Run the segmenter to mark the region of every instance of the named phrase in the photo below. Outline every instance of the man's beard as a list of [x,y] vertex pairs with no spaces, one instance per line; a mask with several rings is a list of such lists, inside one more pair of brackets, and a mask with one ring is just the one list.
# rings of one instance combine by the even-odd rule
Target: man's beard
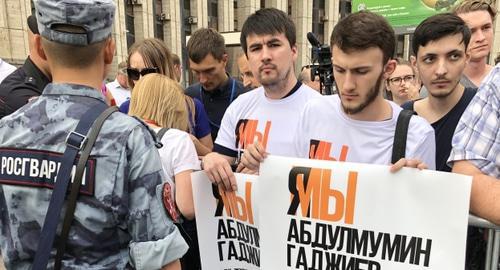
[[447,97],[452,94],[455,90],[456,89],[457,89],[460,82],[461,81],[458,81],[453,88],[446,92],[440,91],[436,93],[432,93],[434,92],[428,90],[428,94],[433,97],[437,99],[443,99]]
[[263,77],[259,75],[259,79],[258,80],[261,84],[262,86],[267,87],[271,87],[282,84],[284,82],[285,82],[291,72],[290,69],[285,71],[282,73],[277,70],[279,69],[275,69],[276,71],[276,77],[261,78]]
[[[360,112],[373,102],[376,98],[379,95],[381,86],[383,79],[383,73],[381,73],[374,87],[370,89],[370,90],[367,94],[364,101],[356,107],[352,108],[347,108],[342,101],[341,97],[341,102],[343,109],[346,114],[355,114]],[[338,87],[337,85],[337,89],[339,89]]]

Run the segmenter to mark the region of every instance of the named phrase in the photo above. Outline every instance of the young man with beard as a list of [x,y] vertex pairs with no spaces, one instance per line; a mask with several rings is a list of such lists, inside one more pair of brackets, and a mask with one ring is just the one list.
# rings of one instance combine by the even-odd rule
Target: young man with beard
[[[332,62],[339,95],[328,96],[308,102],[299,120],[299,125],[295,139],[295,156],[305,158],[357,162],[375,164],[390,164],[397,119],[402,109],[395,103],[385,100],[381,92],[384,82],[395,69],[396,61],[391,59],[395,49],[395,35],[393,29],[382,16],[364,11],[349,15],[336,25],[331,36]],[[392,172],[403,166],[435,169],[435,149],[434,132],[425,120],[417,116],[412,116],[409,124],[405,154],[407,158],[402,158],[391,167]]]
[[255,142],[259,142],[262,148],[273,154],[289,156],[294,152],[291,145],[300,112],[307,100],[321,95],[318,92],[298,82],[294,72],[294,64],[297,58],[296,33],[294,22],[284,12],[273,8],[266,8],[257,11],[248,17],[243,26],[240,39],[242,48],[247,56],[250,69],[262,86],[242,95],[231,104],[224,115],[219,133],[215,143],[214,152],[205,156],[202,161],[204,169],[211,181],[217,184],[223,184],[226,189],[236,189],[235,180],[230,164],[235,164],[242,151]]
[[[466,88],[459,81],[470,57],[467,50],[471,36],[471,32],[464,21],[456,15],[444,13],[432,16],[423,21],[415,30],[413,41],[413,52],[416,57],[412,63],[418,71],[420,78],[428,91],[428,97],[417,101],[413,101],[403,104],[403,108],[413,110],[428,121],[435,130],[436,142],[436,170],[450,172],[451,168],[446,164],[451,150],[451,143],[455,129],[463,113],[473,98],[476,92],[476,88]],[[484,267],[479,267],[484,261],[485,244],[481,233],[477,228],[469,227],[468,232],[466,260],[466,269],[484,269]]]

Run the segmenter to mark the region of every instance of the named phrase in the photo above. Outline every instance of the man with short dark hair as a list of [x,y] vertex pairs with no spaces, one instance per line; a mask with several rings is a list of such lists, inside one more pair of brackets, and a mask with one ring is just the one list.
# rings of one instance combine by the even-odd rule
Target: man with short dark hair
[[[428,91],[428,97],[415,101],[411,101],[402,105],[403,108],[412,110],[429,122],[434,127],[436,142],[436,170],[450,172],[451,168],[446,164],[450,153],[453,134],[462,115],[476,93],[476,88],[464,87],[460,82],[464,70],[471,56],[467,52],[471,33],[465,22],[458,16],[448,13],[444,13],[429,17],[420,23],[415,30],[412,45],[415,58],[411,64],[418,70],[421,80]],[[484,264],[485,248],[482,234],[477,228],[469,227],[468,231],[466,257],[466,269],[484,269]]]
[[451,140],[456,126],[463,112],[476,93],[476,88],[465,88],[459,81],[470,57],[467,50],[471,34],[469,29],[463,20],[455,15],[446,13],[432,16],[423,21],[415,30],[413,41],[413,52],[416,57],[412,64],[418,71],[421,80],[429,93],[428,97],[403,104],[402,108],[413,110],[419,115],[427,120],[434,127],[436,139],[436,169],[440,171],[452,171],[446,163],[451,149]]
[[28,28],[28,42],[30,54],[29,55],[22,66],[5,78],[0,84],[0,118],[10,114],[26,104],[30,99],[38,97],[42,92],[46,85],[51,82],[51,77],[47,61],[41,58],[37,51],[34,48],[34,44],[35,36],[39,35],[37,23],[35,15],[30,15],[27,20]]
[[[70,179],[55,179],[60,168],[71,166],[74,161],[62,159],[62,153],[72,149],[80,149],[87,141],[86,134],[77,134],[75,127],[80,126],[82,121],[90,120],[88,112],[100,111],[107,107],[100,90],[105,73],[105,66],[112,63],[116,45],[111,38],[115,7],[113,0],[44,0],[35,2],[36,11],[40,36],[35,37],[35,50],[50,66],[53,82],[47,85],[40,97],[13,113],[0,120],[0,157],[4,165],[7,160],[23,161],[10,163],[9,170],[0,170],[0,234],[1,252],[7,269],[32,269],[35,255],[53,248],[45,240],[50,237],[46,225],[54,220],[61,225],[63,218],[53,207],[53,201],[60,201],[65,192],[63,183]],[[103,124],[90,154],[81,185],[61,262],[61,269],[180,269],[179,258],[187,251],[187,245],[166,212],[169,208],[161,202],[165,187],[161,162],[151,132],[140,121],[121,113],[113,113]],[[51,251],[49,255],[48,268],[54,268],[55,253]],[[61,230],[56,232],[55,243],[61,242]],[[81,138],[81,143],[76,143],[77,138]]]
[[189,59],[189,67],[199,81],[186,89],[186,94],[194,98],[198,98],[203,103],[209,119],[212,134],[212,138],[215,142],[221,124],[222,118],[228,106],[241,94],[245,92],[243,84],[229,75],[226,71],[226,67],[228,60],[228,56],[226,52],[225,43],[223,36],[215,30],[210,28],[201,28],[194,32],[191,36],[188,42],[187,47]]
[[273,8],[263,8],[248,17],[242,28],[240,43],[247,57],[251,71],[262,86],[242,95],[229,106],[224,116],[219,134],[215,142],[214,151],[203,158],[204,169],[210,179],[214,183],[222,185],[229,190],[236,188],[236,182],[231,169],[231,164],[236,165],[242,152],[254,146],[263,151],[267,151],[273,154],[286,156],[291,154],[293,150],[291,145],[300,112],[307,100],[321,96],[318,92],[299,82],[295,75],[294,66],[298,53],[296,41],[296,29],[294,24],[287,14],[280,10]]
[[[299,126],[295,138],[295,156],[305,158],[343,161],[390,165],[397,120],[402,109],[395,103],[385,100],[381,92],[385,81],[395,69],[396,61],[392,59],[395,49],[395,37],[394,30],[382,16],[369,12],[362,11],[348,15],[336,25],[331,36],[332,61],[336,83],[339,94],[312,100],[306,104],[299,120]],[[434,132],[425,120],[417,116],[412,116],[409,123],[405,154],[407,158],[402,158],[393,165],[392,171],[404,166],[423,168],[428,167],[432,169],[435,167],[435,151]]]

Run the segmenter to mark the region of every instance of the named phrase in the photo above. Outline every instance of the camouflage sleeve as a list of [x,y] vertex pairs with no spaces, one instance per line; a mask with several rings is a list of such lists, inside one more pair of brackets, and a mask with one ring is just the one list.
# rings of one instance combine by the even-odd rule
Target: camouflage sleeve
[[130,134],[127,144],[128,176],[128,201],[128,216],[128,231],[131,236],[129,247],[130,263],[137,269],[159,269],[163,266],[181,257],[187,251],[188,247],[180,233],[166,213],[161,200],[163,172],[159,155],[154,145],[152,137],[145,127],[138,125]]

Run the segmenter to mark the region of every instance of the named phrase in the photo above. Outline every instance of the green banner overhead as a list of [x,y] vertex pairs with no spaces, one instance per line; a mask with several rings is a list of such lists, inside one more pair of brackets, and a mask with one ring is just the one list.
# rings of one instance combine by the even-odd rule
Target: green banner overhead
[[364,10],[369,10],[385,17],[394,28],[397,34],[411,33],[420,22],[426,18],[435,14],[449,11],[460,0],[352,0],[352,8],[353,12]]

